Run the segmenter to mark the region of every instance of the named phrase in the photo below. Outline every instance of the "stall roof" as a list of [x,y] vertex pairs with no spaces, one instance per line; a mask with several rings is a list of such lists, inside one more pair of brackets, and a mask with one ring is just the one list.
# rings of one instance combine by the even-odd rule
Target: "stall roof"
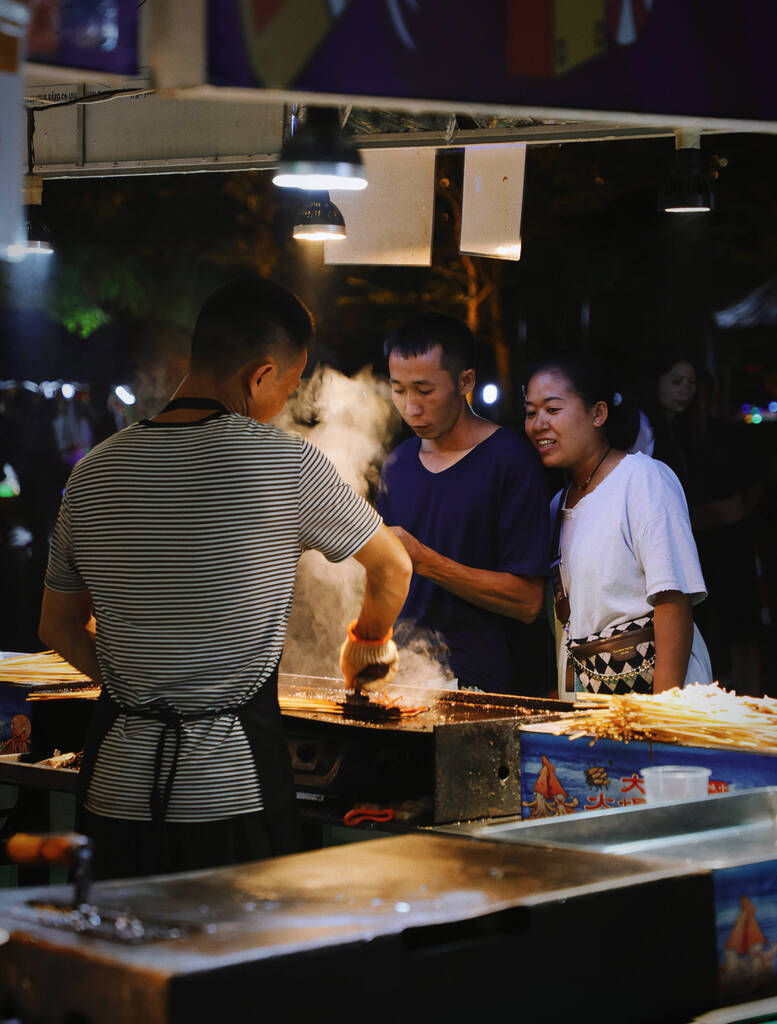
[[[427,146],[441,147],[512,142],[535,144],[672,136],[674,129],[692,127],[704,132],[777,131],[754,68],[748,66],[747,91],[730,89],[740,63],[759,45],[752,12],[738,15],[728,30],[704,3],[705,19],[680,19],[670,4],[621,2],[616,22],[604,21],[602,0],[577,0],[575,22],[566,26],[559,6],[536,0],[506,5],[506,25],[493,21],[504,5],[486,5],[487,17],[467,20],[450,14],[431,31],[437,1],[423,5],[352,0],[287,0],[264,6],[273,13],[248,17],[249,5],[230,0],[157,0],[151,5],[122,0],[116,5],[118,42],[113,50],[79,57],[46,36],[30,37],[34,59],[25,65],[27,105],[34,110],[34,172],[52,177],[270,168],[276,164],[292,104],[329,103],[341,106],[345,126],[360,147]],[[730,53],[724,76],[713,52],[726,44]],[[774,14],[764,0],[755,1],[768,21]],[[544,24],[550,34],[545,50],[537,34]],[[537,53],[550,53],[547,67],[537,66]],[[774,78],[771,59],[762,69],[762,76]],[[685,49],[682,62],[672,58],[678,45]],[[81,60],[80,68],[61,62]]]

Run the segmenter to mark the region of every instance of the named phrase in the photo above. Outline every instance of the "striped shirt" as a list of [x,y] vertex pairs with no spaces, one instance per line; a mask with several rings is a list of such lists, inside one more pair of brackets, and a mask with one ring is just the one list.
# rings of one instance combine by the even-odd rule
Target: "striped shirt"
[[[58,592],[90,591],[97,625],[96,653],[107,692],[118,702],[135,707],[162,700],[175,711],[188,712],[234,706],[253,697],[280,659],[292,599],[297,561],[303,551],[314,547],[332,562],[342,561],[362,548],[380,526],[380,516],[340,478],[330,461],[306,440],[237,414],[226,414],[187,424],[137,423],[104,441],[77,464],[69,478],[52,541],[45,586]],[[186,722],[167,819],[171,821],[207,821],[262,810],[262,797],[248,740],[235,715]],[[147,821],[155,750],[162,726],[158,721],[120,714],[101,746],[86,801],[87,810],[111,817]],[[172,761],[172,738],[166,744],[162,784]]]

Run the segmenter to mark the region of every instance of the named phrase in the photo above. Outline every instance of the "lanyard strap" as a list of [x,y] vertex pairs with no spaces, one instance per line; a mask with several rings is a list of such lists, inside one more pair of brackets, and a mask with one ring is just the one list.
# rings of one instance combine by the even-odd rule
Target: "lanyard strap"
[[212,409],[222,413],[228,413],[229,411],[221,401],[210,398],[194,397],[185,396],[173,399],[162,409],[160,414],[181,409]]

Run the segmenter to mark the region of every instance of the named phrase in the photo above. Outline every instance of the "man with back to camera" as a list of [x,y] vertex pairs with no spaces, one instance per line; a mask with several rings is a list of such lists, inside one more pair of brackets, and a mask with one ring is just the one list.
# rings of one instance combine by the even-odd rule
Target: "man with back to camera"
[[40,625],[40,638],[103,687],[90,727],[79,782],[85,832],[94,838],[97,877],[120,877],[218,866],[289,852],[296,848],[295,792],[288,751],[280,727],[276,676],[292,599],[297,560],[304,549],[315,548],[335,563],[353,555],[366,569],[366,596],[341,651],[341,667],[348,685],[361,686],[360,672],[388,680],[398,660],[390,629],[406,595],[412,567],[403,548],[371,507],[342,481],[328,459],[312,445],[269,424],[299,383],[314,330],[310,314],[292,292],[263,279],[246,279],[221,288],[206,301],[196,322],[189,370],[170,403],[153,419],[140,421],[107,439],[78,463],[70,476],[53,536]]
[[513,431],[476,416],[466,397],[475,385],[474,359],[475,339],[465,322],[444,314],[427,314],[412,319],[390,335],[384,346],[394,405],[417,436],[401,443],[387,459],[382,471],[378,507],[385,521],[403,543],[415,568],[409,594],[400,616],[421,630],[438,631],[449,650],[450,666],[460,685],[492,692],[515,692],[518,676],[509,636],[514,620],[530,624],[540,611],[548,565],[548,494],[542,467],[530,445]]

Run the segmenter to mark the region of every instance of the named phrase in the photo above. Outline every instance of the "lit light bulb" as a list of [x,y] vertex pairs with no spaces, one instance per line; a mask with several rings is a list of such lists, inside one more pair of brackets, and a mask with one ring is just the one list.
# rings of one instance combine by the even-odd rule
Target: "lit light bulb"
[[276,186],[286,188],[294,188],[307,191],[352,191],[361,190],[367,187],[367,180],[363,177],[347,177],[335,174],[315,173],[297,175],[293,174],[279,173],[272,180]]
[[136,397],[130,388],[123,385],[120,385],[114,388],[114,393],[124,404],[129,406],[134,405],[136,401]]
[[490,405],[494,404],[498,400],[499,394],[499,388],[494,384],[488,384],[483,387],[481,394],[482,399],[485,404]]

